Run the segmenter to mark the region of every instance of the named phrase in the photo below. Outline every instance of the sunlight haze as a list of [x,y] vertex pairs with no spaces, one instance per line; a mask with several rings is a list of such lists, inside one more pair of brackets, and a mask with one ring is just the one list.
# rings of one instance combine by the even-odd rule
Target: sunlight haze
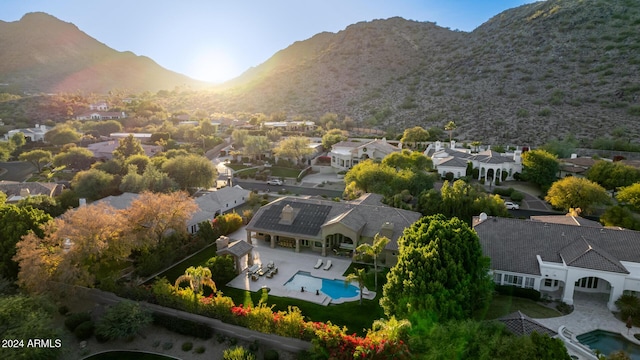
[[25,13],[41,11],[73,24],[93,38],[118,51],[131,51],[138,55],[147,56],[166,68],[200,80],[222,82],[238,76],[248,69],[259,65],[281,50],[295,42],[305,40],[321,32],[337,32],[354,23],[399,16],[409,20],[436,22],[440,26],[466,31],[470,31],[504,10],[533,2],[525,0],[466,0],[454,1],[420,0],[390,2],[382,0],[326,1],[294,1],[290,0],[256,1],[245,0],[230,2],[196,0],[183,2],[161,0],[151,1],[98,0],[94,1],[74,0],[51,1],[43,0],[3,0],[0,4],[0,20],[7,22],[18,21]]

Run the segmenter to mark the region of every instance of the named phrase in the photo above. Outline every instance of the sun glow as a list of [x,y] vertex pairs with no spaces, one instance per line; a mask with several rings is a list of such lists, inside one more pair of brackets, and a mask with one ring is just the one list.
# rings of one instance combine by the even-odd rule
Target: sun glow
[[192,58],[189,65],[189,74],[196,79],[216,83],[220,83],[231,79],[239,75],[241,71],[238,65],[226,51],[208,49],[197,52]]

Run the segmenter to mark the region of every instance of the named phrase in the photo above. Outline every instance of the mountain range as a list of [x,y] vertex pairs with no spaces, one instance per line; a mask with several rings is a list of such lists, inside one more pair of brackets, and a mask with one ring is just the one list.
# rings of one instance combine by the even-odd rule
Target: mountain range
[[[268,60],[225,84],[200,92],[197,98],[198,108],[214,112],[283,112],[289,116],[315,119],[327,112],[350,117],[359,125],[400,133],[409,126],[442,127],[451,120],[456,123],[455,137],[465,139],[478,139],[488,143],[540,144],[554,137],[564,138],[570,135],[586,141],[599,137],[623,136],[634,142],[640,132],[640,3],[633,0],[547,0],[510,9],[495,16],[471,32],[455,31],[432,23],[393,18],[354,24],[336,33],[321,33],[279,51]],[[111,87],[141,90],[171,89],[183,83],[198,89],[201,84],[160,67],[149,59],[110,49],[71,25],[44,14],[29,14],[17,23],[0,23],[0,48],[7,49],[0,54],[0,83],[18,82],[40,91],[105,91]],[[189,102],[179,99],[180,107]],[[74,90],[64,84],[74,84]],[[173,108],[170,99],[167,108]]]

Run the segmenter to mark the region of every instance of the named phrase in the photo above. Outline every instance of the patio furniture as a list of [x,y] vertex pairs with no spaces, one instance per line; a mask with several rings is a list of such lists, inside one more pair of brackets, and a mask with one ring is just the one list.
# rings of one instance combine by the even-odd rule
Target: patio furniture
[[274,268],[275,265],[273,261],[269,261],[267,265],[267,268],[270,269]]
[[256,281],[260,278],[259,277],[258,275],[254,273],[254,274],[251,275],[251,277],[252,281]]
[[325,271],[330,269],[332,266],[332,260],[328,260],[327,263],[324,268]]
[[323,264],[323,260],[322,259],[318,259],[317,262],[314,267],[315,269],[319,269],[322,265]]

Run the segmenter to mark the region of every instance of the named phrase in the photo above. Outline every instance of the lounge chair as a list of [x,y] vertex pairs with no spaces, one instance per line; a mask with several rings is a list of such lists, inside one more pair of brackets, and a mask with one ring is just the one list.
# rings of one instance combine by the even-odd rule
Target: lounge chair
[[322,259],[318,259],[317,262],[314,267],[315,269],[319,269],[322,265],[323,264],[323,260]]
[[332,266],[332,260],[328,260],[326,266],[325,264],[324,270],[329,270]]
[[275,265],[273,261],[269,261],[267,265],[267,268],[270,269],[274,268]]

